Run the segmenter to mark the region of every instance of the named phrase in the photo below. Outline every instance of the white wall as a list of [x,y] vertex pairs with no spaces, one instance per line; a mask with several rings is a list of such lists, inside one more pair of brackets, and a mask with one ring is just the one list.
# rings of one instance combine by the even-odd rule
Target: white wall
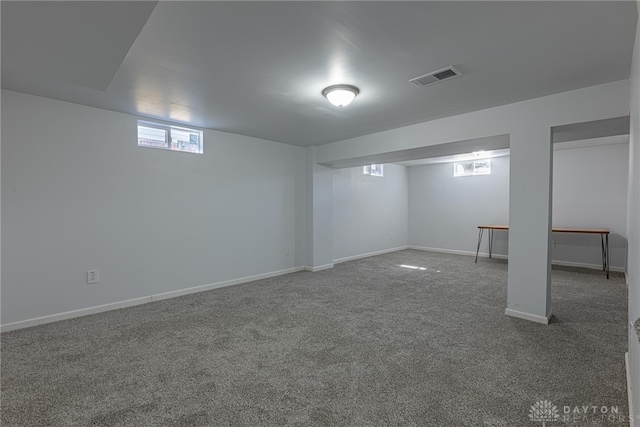
[[305,268],[312,271],[316,271],[333,267],[333,169],[315,164],[316,147],[312,146],[306,148],[305,156],[307,181],[306,186],[306,209],[304,213],[307,225],[306,236],[306,261]]
[[[477,226],[481,224],[508,224],[509,202],[509,157],[492,158],[492,173],[488,175],[457,177],[453,177],[453,163],[443,163],[409,167],[409,246],[467,253],[475,253],[478,235]],[[507,250],[507,232],[494,232],[494,254],[505,254]],[[481,251],[488,252],[486,231]]]
[[[513,135],[534,128],[540,127],[548,131],[550,127],[625,116],[628,115],[629,93],[629,81],[623,80],[542,97],[421,123],[323,145],[317,148],[316,162],[326,164],[347,159],[351,159],[459,141],[509,134]],[[540,142],[546,145],[548,138]]]
[[[510,156],[492,158],[492,175],[453,178],[453,163],[409,167],[409,246],[421,247],[465,253],[476,252],[478,224],[509,224],[509,172]],[[623,270],[626,264],[626,227],[628,144],[613,144],[604,146],[588,147],[554,151],[553,170],[553,225],[563,227],[606,227],[610,229],[611,266]],[[553,233],[552,238],[555,243],[552,253],[553,260],[565,264],[574,264],[597,267],[601,265],[600,236],[565,233]],[[495,231],[493,253],[499,255],[508,255],[507,232]],[[488,253],[488,240],[485,232],[481,248],[482,255]]]
[[[305,183],[305,152],[304,148],[208,130],[204,133],[204,155],[198,155],[137,147],[136,117],[128,115],[7,91],[2,91],[2,230],[2,324],[187,288],[284,270],[304,265],[304,214]],[[86,272],[90,269],[100,269],[100,285],[86,285]],[[286,245],[292,246],[293,255],[284,255]]]
[[[399,151],[459,141],[509,134],[512,160],[510,175],[510,218],[509,247],[510,255],[506,314],[544,323],[548,322],[552,312],[550,293],[551,227],[551,128],[556,126],[618,117],[628,115],[629,81],[618,81],[460,115],[449,117],[324,145],[317,148],[314,162],[327,165],[381,155],[391,155]],[[315,173],[310,179],[316,181]]]
[[385,163],[383,177],[363,175],[363,167],[336,169],[333,176],[333,254],[336,261],[364,254],[383,251],[407,246],[408,214],[408,188],[407,167]]
[[[629,144],[613,144],[610,145],[554,151],[553,200],[553,225],[560,227],[603,227],[611,229],[610,242],[610,265],[624,271],[626,265],[627,232],[626,227],[628,158],[629,152]],[[552,238],[556,245],[553,251],[553,259],[567,263],[590,264],[596,266],[602,265],[600,236],[565,233],[553,233]]]
[[[478,234],[477,225],[482,224],[509,224],[509,156],[493,158],[491,175],[453,178],[453,163],[409,167],[409,246],[420,247],[466,253],[475,253]],[[553,168],[553,225],[559,227],[605,227],[610,229],[611,266],[623,270],[626,264],[626,227],[628,144],[607,145],[554,151]],[[561,263],[594,266],[602,265],[600,243],[600,236],[560,233],[553,233],[552,238],[555,243],[552,253],[553,260]],[[495,231],[493,252],[499,256],[508,254],[507,232]],[[485,231],[480,254],[488,254],[488,240]]]
[[[636,37],[634,46],[632,67],[630,75],[631,83],[630,115],[631,119],[629,169],[628,205],[627,229],[629,233],[628,240],[628,267],[629,305],[629,317],[630,323],[640,318],[640,20],[636,29]],[[630,324],[629,331],[629,355],[633,401],[632,405],[635,413],[636,426],[640,425],[640,343],[638,337]],[[640,0],[637,5],[640,19]]]

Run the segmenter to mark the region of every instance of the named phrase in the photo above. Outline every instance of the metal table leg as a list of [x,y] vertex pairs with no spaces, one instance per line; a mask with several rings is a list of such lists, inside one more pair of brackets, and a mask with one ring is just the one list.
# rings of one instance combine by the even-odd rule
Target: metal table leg
[[480,228],[479,231],[478,241],[476,255],[475,259],[475,263],[477,263],[478,257],[478,255],[482,239],[484,229]]
[[492,258],[492,248],[494,235],[494,231],[493,229],[489,229],[489,258]]
[[610,252],[609,247],[609,234],[606,234],[605,237],[606,243],[605,247],[606,247],[605,255],[606,275],[607,279],[609,279],[609,270],[610,266],[609,255]]
[[609,279],[609,242],[609,235],[605,233],[602,233],[601,236],[602,254],[603,270],[606,274],[606,278]]
[[605,246],[604,239],[604,234],[601,234],[601,252],[602,258],[603,272],[607,271],[606,270]]

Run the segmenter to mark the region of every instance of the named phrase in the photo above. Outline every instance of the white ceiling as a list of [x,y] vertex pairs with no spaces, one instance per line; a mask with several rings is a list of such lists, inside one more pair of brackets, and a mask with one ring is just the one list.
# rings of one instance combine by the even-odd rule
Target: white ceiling
[[30,84],[40,81],[64,91],[63,83],[105,91],[108,87],[153,10],[157,2],[3,2],[1,6],[2,18],[2,87],[13,88],[11,81],[28,89]]
[[[2,2],[2,88],[93,106],[298,145],[317,145],[411,124],[582,87],[628,78],[637,16],[635,1],[509,2],[267,2],[141,2]],[[342,83],[358,85],[362,93],[350,106],[340,109],[329,104],[319,93],[325,86]],[[407,80],[449,65],[457,67],[464,76],[424,88],[414,87]]]

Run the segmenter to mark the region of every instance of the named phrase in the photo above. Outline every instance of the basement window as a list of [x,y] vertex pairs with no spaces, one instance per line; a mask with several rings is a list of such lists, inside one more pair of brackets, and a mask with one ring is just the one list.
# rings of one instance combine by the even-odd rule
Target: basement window
[[199,130],[158,123],[148,122],[138,120],[138,146],[201,154],[203,153],[203,132]]
[[466,176],[479,175],[487,175],[491,173],[491,160],[486,159],[484,160],[468,161],[462,162],[458,162],[454,163],[454,177]]
[[370,165],[367,165],[363,167],[363,173],[366,175],[376,176],[383,177],[383,164],[374,164]]

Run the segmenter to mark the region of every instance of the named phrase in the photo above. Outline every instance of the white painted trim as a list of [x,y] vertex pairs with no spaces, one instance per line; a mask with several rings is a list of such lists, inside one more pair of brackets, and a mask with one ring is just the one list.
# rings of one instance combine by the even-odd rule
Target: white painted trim
[[172,291],[151,296],[152,301],[157,301],[181,296],[205,291],[249,282],[296,272],[303,271],[304,267],[296,267],[272,272],[249,276],[242,278],[229,280],[221,282]]
[[1,325],[0,330],[4,332],[58,321],[70,319],[103,312],[113,310],[139,305],[152,302],[152,295],[138,298],[101,305],[54,314],[10,323]]
[[625,283],[627,288],[629,287],[629,280],[628,275],[626,269],[624,272]]
[[629,358],[629,354],[627,351],[625,354],[625,363],[626,373],[627,387],[628,401],[629,413],[630,427],[634,427],[634,414],[635,414],[633,406],[633,390],[631,384],[631,375]]
[[[436,248],[417,246],[408,246],[408,249],[412,249],[426,251],[453,254],[471,256],[475,257],[476,253],[472,251],[455,250],[451,249]],[[498,259],[507,259],[507,255],[497,254],[493,253],[491,257]],[[488,258],[489,254],[484,252],[479,252],[478,257],[484,257]]]
[[[472,251],[466,251],[447,249],[416,246],[409,246],[408,249],[422,250],[426,251],[456,254],[463,255],[467,255],[475,257],[476,253]],[[602,271],[602,265],[596,264],[581,263],[557,260],[552,260],[552,264],[556,265],[586,268],[593,269]],[[617,272],[624,272],[627,270],[623,267],[610,266],[610,271]],[[508,259],[508,255],[497,254],[493,253],[491,257],[498,259]],[[485,252],[481,252],[477,255],[480,257],[487,258],[489,253]]]
[[552,312],[548,313],[546,317],[518,311],[507,308],[505,311],[505,315],[535,322],[544,324],[548,324],[552,315]]
[[315,272],[323,270],[330,269],[334,267],[334,265],[332,262],[331,264],[327,264],[315,267],[308,266],[304,267],[304,270],[308,271]]
[[335,259],[333,261],[334,264],[336,264],[353,260],[365,258],[369,257],[398,251],[408,249],[408,245],[399,247],[371,252],[357,255]]
[[305,267],[296,267],[287,269],[220,282],[173,291],[122,301],[91,307],[50,315],[40,317],[6,324],[0,326],[0,331],[4,332],[79,317],[148,303],[152,302],[215,289],[239,284],[296,272],[303,271]]
[[[575,262],[564,261],[552,260],[552,265],[557,265],[573,267],[577,267],[593,269],[597,270],[602,271],[602,265],[596,264],[579,263]],[[625,272],[625,267],[618,267],[610,266],[609,269],[613,272]]]

